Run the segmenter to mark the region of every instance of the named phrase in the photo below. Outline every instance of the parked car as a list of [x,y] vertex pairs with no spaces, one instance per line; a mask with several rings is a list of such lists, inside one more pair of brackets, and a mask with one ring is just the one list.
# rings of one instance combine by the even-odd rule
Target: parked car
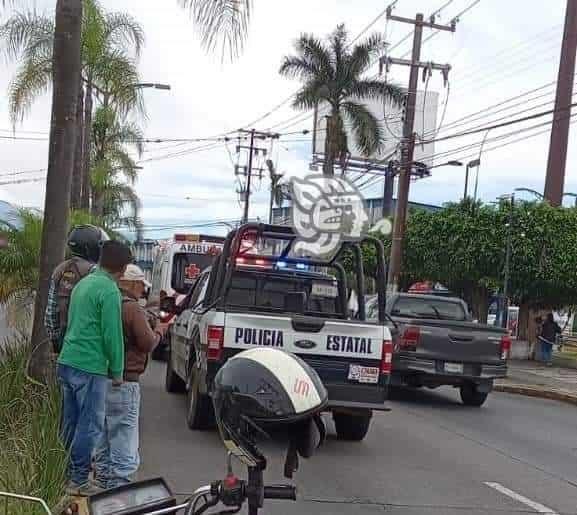
[[[464,301],[458,298],[399,293],[386,298],[386,310],[394,335],[393,367],[391,379],[391,385],[434,388],[444,385],[450,385],[459,389],[464,405],[481,406],[492,389],[494,380],[507,376],[507,363],[511,342],[508,332],[501,328],[474,322]],[[367,301],[367,315],[374,318],[375,298]]]

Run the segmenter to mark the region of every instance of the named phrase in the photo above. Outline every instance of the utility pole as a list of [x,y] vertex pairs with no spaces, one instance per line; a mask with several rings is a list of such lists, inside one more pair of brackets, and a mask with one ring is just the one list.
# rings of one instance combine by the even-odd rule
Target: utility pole
[[394,183],[396,171],[396,165],[399,164],[395,161],[389,161],[387,169],[385,176],[383,193],[382,214],[382,218],[390,218],[392,214],[393,208],[393,203]]
[[554,119],[552,126],[544,195],[552,206],[561,206],[564,184],[571,110],[570,105],[572,101],[577,45],[577,0],[567,0],[564,30],[557,83]]
[[451,66],[420,62],[423,27],[452,32],[455,31],[456,19],[448,26],[436,24],[434,17],[425,23],[423,13],[416,14],[415,20],[393,15],[390,6],[387,10],[387,19],[390,20],[415,25],[411,60],[399,59],[387,57],[381,59],[381,64],[385,64],[388,70],[391,64],[410,66],[409,88],[408,88],[404,121],[400,171],[391,250],[387,288],[391,292],[397,292],[402,265],[402,253],[408,203],[411,173],[413,164],[415,142],[414,125],[417,89],[420,68],[441,70],[446,81]]
[[[258,147],[255,146],[255,139],[258,138],[262,140],[271,139],[278,139],[279,134],[273,133],[256,131],[255,129],[246,130],[241,128],[238,132],[242,134],[250,134],[250,145],[248,146],[237,145],[237,154],[242,150],[248,150],[248,166],[243,168],[246,179],[246,189],[242,192],[244,197],[244,205],[242,223],[247,223],[249,218],[249,212],[251,189],[251,180],[253,175],[253,170],[254,156],[260,153],[265,157],[267,153],[267,149]],[[262,178],[263,168],[254,171],[258,171],[259,177]],[[241,167],[237,167],[234,173],[238,174]]]
[[512,248],[512,236],[514,216],[515,200],[514,192],[510,197],[510,208],[507,231],[506,254],[505,260],[504,275],[503,293],[501,321],[501,327],[506,328],[508,327],[508,309],[509,305],[508,296],[508,291],[510,272],[510,264]]

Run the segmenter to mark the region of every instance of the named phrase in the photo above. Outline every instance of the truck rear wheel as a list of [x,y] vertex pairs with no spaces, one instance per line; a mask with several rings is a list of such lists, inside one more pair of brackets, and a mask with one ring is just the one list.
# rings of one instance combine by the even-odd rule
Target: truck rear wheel
[[214,418],[212,404],[209,396],[201,394],[199,390],[198,375],[191,371],[193,375],[191,379],[191,383],[187,393],[187,412],[186,419],[188,427],[192,430],[203,430],[210,429],[214,423]]
[[186,390],[186,386],[184,381],[178,376],[174,370],[173,366],[172,357],[169,344],[168,349],[166,363],[165,388],[167,392],[172,393],[182,393]]
[[333,418],[338,438],[341,440],[350,441],[362,441],[368,433],[372,416],[370,415],[354,415],[339,413],[333,413]]
[[487,398],[489,392],[480,392],[475,384],[468,383],[460,386],[460,394],[462,401],[464,405],[469,406],[479,407],[483,405]]

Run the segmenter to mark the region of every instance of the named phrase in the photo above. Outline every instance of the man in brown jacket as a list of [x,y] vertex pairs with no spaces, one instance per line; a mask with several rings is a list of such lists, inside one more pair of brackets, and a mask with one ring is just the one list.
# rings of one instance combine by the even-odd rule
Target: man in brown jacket
[[146,312],[139,303],[148,284],[142,271],[137,265],[129,264],[120,281],[120,288],[123,296],[122,303],[122,311],[125,351],[124,383],[119,386],[109,385],[107,397],[106,418],[103,436],[95,454],[95,479],[98,485],[105,489],[113,488],[129,483],[134,477],[139,465],[139,428],[140,394],[139,376],[146,370],[149,355],[158,344],[169,326],[159,323],[151,324]]

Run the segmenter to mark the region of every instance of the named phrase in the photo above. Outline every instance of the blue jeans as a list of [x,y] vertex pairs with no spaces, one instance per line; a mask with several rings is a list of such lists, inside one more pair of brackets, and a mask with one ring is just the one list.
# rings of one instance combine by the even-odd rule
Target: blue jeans
[[140,384],[136,382],[126,382],[119,386],[113,386],[110,381],[106,402],[106,413],[104,429],[95,454],[95,479],[102,486],[106,488],[113,488],[127,484],[132,480],[140,464],[139,449]]
[[89,477],[92,455],[96,444],[99,440],[103,430],[105,414],[106,391],[108,380],[105,376],[94,375],[59,363],[57,373],[62,392],[62,417],[61,434],[64,444],[70,453],[69,472],[69,480],[79,486],[87,482]]
[[541,357],[543,362],[551,363],[552,359],[553,344],[547,341],[542,338],[540,338],[541,348]]

